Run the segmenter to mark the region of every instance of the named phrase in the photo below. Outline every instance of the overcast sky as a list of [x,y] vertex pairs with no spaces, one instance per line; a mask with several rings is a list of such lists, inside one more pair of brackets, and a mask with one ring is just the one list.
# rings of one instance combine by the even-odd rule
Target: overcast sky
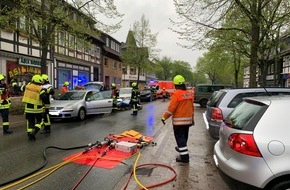
[[177,46],[177,42],[181,42],[178,38],[177,34],[168,29],[173,27],[169,20],[169,18],[173,19],[176,18],[175,8],[173,4],[172,0],[115,0],[115,4],[119,12],[125,14],[123,18],[122,27],[119,31],[110,35],[120,42],[125,42],[128,32],[135,21],[140,21],[143,13],[145,16],[146,20],[149,20],[150,28],[152,33],[158,33],[157,40],[157,48],[161,49],[160,58],[164,56],[170,57],[173,60],[179,60],[189,62],[193,67],[196,63],[198,57],[202,56],[202,52],[198,51],[194,51],[183,48],[178,45]]

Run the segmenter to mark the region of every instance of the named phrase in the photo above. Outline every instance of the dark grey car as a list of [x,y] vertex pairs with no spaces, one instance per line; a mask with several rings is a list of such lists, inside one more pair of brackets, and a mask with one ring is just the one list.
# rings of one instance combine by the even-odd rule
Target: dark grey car
[[240,103],[242,102],[243,98],[247,97],[264,96],[286,95],[290,95],[290,88],[239,88],[237,89],[222,89],[213,93],[208,102],[205,113],[203,115],[204,121],[209,133],[212,138],[218,140],[219,138],[219,132],[220,126],[225,117]]

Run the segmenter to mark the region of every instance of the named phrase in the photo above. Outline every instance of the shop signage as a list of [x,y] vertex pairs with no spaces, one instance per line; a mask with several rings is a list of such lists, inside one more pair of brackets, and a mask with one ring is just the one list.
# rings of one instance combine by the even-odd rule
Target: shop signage
[[23,57],[22,57],[20,58],[19,59],[19,64],[21,65],[32,66],[37,67],[41,67],[41,61],[39,61],[27,59]]

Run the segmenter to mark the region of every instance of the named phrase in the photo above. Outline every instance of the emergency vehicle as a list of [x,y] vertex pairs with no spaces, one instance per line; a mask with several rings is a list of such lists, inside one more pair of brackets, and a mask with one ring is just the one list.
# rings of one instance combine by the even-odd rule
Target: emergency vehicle
[[173,92],[175,91],[175,87],[173,82],[171,81],[152,81],[147,85],[151,88],[155,88],[156,90],[156,98],[162,98],[162,89],[165,88],[165,89],[168,93],[168,97],[170,97]]

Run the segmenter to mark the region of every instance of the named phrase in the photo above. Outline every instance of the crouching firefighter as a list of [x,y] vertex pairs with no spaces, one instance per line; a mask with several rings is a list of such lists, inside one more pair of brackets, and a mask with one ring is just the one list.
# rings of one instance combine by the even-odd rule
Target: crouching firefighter
[[11,130],[9,130],[9,110],[11,103],[9,95],[9,90],[10,90],[9,86],[5,83],[5,76],[1,74],[0,75],[0,107],[0,111],[3,121],[3,134],[11,134],[14,132]]
[[24,87],[23,86],[24,94],[22,101],[25,103],[25,112],[27,123],[27,129],[28,139],[31,140],[36,140],[35,136],[36,136],[37,132],[42,128],[43,124],[43,101],[45,100],[46,96],[46,92],[42,87],[43,78],[39,75],[34,75],[31,82]]
[[43,83],[42,87],[46,92],[46,96],[44,100],[43,99],[44,109],[44,115],[43,113],[44,121],[44,129],[40,131],[42,132],[40,133],[45,133],[49,134],[51,131],[51,123],[49,114],[50,102],[51,96],[55,95],[53,94],[55,93],[53,88],[49,81],[48,75],[44,74],[42,74]]

